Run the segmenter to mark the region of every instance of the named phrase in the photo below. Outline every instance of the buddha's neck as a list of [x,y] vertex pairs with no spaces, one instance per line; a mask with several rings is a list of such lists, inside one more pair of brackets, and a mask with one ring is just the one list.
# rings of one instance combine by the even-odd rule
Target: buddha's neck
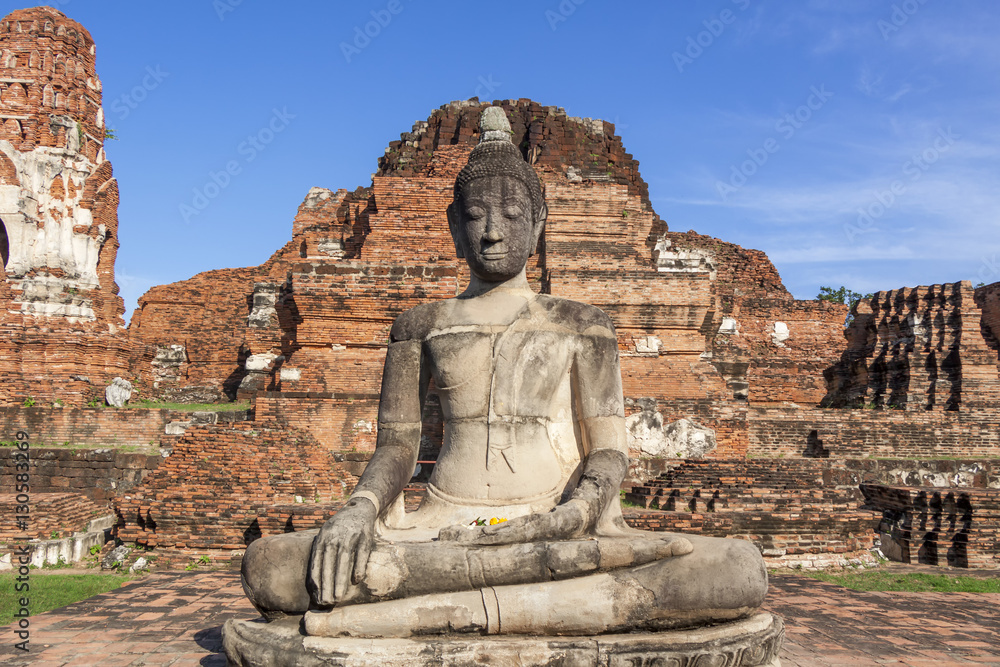
[[490,294],[511,293],[517,293],[526,296],[534,296],[526,277],[526,268],[522,268],[517,275],[507,280],[495,282],[485,280],[473,275],[468,286],[461,296],[467,298],[482,296]]

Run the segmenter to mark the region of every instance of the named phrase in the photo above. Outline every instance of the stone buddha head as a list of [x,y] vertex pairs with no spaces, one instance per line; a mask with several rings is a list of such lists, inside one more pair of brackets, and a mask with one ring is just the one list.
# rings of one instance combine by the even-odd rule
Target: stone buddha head
[[519,274],[535,250],[547,216],[540,180],[512,143],[510,126],[503,109],[489,106],[482,114],[480,122],[481,135],[479,144],[472,152],[466,165],[456,178],[453,201],[447,211],[450,231],[455,243],[457,256],[466,260],[473,274],[484,281],[502,282]]

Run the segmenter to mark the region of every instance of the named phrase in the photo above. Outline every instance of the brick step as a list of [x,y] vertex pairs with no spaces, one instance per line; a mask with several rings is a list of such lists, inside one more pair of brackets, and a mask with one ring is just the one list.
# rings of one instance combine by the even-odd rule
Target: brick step
[[647,486],[633,486],[630,492],[640,495],[661,497],[662,496],[710,496],[732,498],[751,498],[772,497],[801,498],[810,497],[814,498],[859,497],[858,489],[851,487],[829,487],[806,489],[789,489],[760,486],[736,487],[727,488],[683,487],[678,488]]
[[755,507],[759,508],[806,507],[813,506],[834,509],[852,510],[861,506],[858,490],[829,488],[798,490],[763,488],[758,487],[735,489],[676,488],[637,486],[625,494],[625,500],[633,504],[648,508],[653,507],[670,510],[685,508],[692,508],[713,511],[724,508]]
[[698,511],[702,512],[741,511],[775,512],[782,511],[853,511],[858,509],[859,505],[858,501],[853,499],[837,502],[818,500],[812,503],[793,498],[754,502],[709,497],[685,498],[676,497],[636,496],[626,494],[625,499],[634,505],[648,509],[657,509],[667,511]]
[[869,511],[832,511],[821,509],[806,512],[724,511],[702,513],[646,510],[627,507],[624,512],[626,522],[631,526],[643,530],[662,531],[718,537],[733,537],[750,540],[764,550],[779,550],[787,554],[845,553],[871,549],[875,535],[874,528],[878,520],[877,514]]
[[87,524],[93,519],[105,515],[111,514],[111,510],[79,493],[39,493],[31,492],[26,521],[23,525],[18,523],[17,517],[25,515],[23,504],[17,502],[17,495],[13,493],[0,495],[0,542],[21,541],[32,538],[43,539],[55,539],[68,536],[86,529]]
[[708,461],[685,461],[675,468],[648,482],[646,486],[669,488],[691,487],[736,488],[754,487],[800,489],[809,489],[824,485],[823,474],[829,470],[827,463],[800,460],[784,462],[770,460],[765,463],[750,463],[743,461],[712,460]]

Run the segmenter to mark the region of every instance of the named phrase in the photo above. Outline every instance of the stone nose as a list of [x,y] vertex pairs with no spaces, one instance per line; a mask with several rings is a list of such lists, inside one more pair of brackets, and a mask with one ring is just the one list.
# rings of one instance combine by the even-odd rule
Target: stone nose
[[492,215],[490,216],[483,238],[486,241],[493,243],[503,240],[504,237],[499,225]]

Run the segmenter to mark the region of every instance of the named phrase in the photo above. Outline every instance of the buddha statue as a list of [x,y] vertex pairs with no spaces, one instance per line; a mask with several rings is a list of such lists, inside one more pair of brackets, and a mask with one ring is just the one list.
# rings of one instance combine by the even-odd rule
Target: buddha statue
[[[531,291],[525,265],[535,249],[548,214],[539,179],[514,145],[504,110],[489,106],[481,116],[481,139],[457,178],[447,216],[457,255],[468,263],[472,280],[457,298],[424,304],[401,314],[392,327],[384,366],[375,450],[349,501],[318,530],[263,537],[247,547],[242,572],[246,594],[265,619],[302,618],[301,629],[309,637],[397,638],[437,634],[574,635],[689,628],[749,617],[764,600],[768,579],[761,554],[750,542],[629,529],[622,517],[619,492],[628,464],[618,345],[612,321],[596,307]],[[424,398],[433,377],[444,418],[443,444],[419,509],[405,512],[402,493],[417,464]],[[496,517],[495,525],[477,525],[477,519]]]

